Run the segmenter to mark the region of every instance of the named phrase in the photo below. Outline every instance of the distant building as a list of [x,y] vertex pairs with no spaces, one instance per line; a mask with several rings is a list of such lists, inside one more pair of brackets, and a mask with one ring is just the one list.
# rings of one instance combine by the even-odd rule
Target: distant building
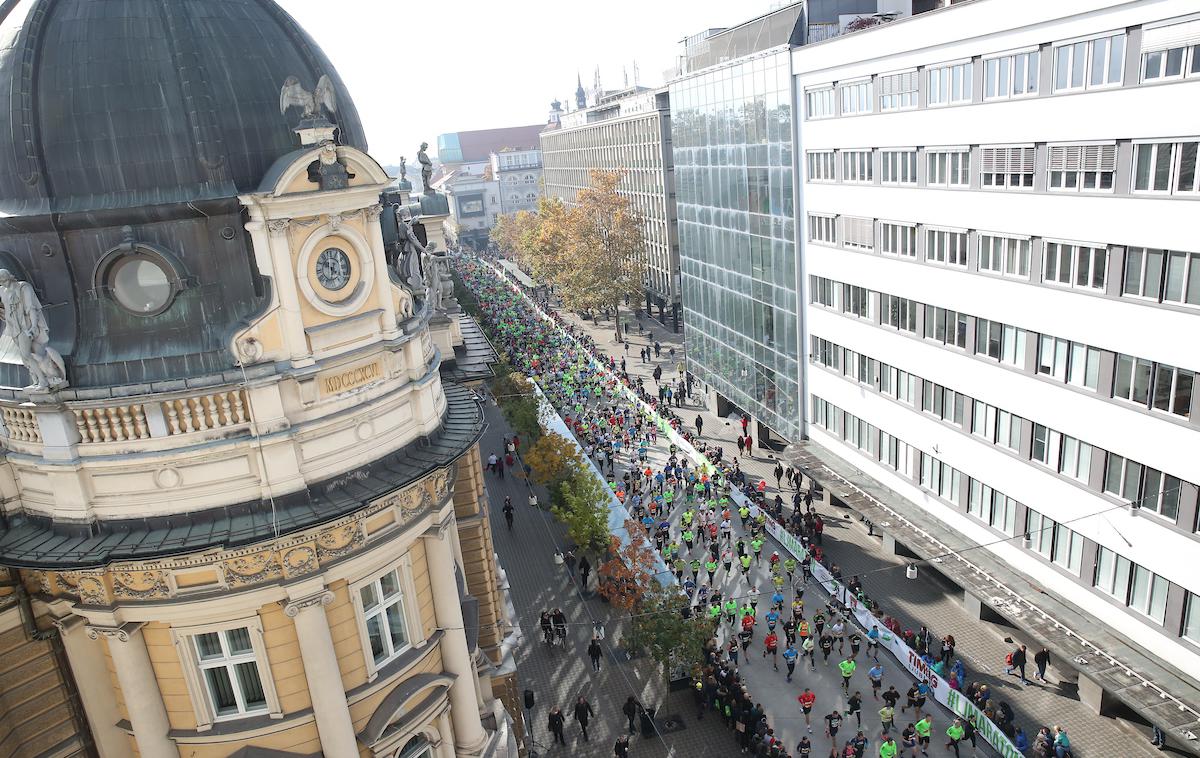
[[628,171],[620,189],[644,219],[643,229],[647,270],[645,282],[645,306],[649,312],[656,306],[659,318],[676,330],[680,329],[679,261],[676,234],[675,196],[671,147],[670,105],[667,91],[635,86],[619,92],[601,94],[598,105],[562,115],[558,128],[544,130],[540,136],[547,197],[559,197],[565,204],[575,203],[577,192],[589,186],[589,170],[596,169]]
[[435,188],[450,198],[450,217],[445,224],[445,234],[449,241],[478,249],[486,248],[490,231],[502,209],[500,181],[493,165],[493,154],[535,151],[539,148],[538,134],[546,124],[445,133],[437,137],[438,159],[446,173],[434,182]]
[[541,152],[538,148],[527,150],[505,150],[491,155],[492,176],[498,182],[499,202],[499,213],[504,214],[536,210],[542,177],[542,163]]

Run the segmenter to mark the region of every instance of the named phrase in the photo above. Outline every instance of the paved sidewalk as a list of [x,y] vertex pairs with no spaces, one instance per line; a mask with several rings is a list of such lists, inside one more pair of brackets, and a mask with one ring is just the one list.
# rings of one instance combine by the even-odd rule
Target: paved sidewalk
[[[906,580],[902,570],[881,571],[877,569],[902,565],[904,560],[883,550],[879,535],[871,536],[865,526],[851,518],[849,512],[821,502],[819,509],[826,524],[823,549],[846,575],[873,572],[863,580],[868,594],[882,604],[884,612],[899,619],[905,628],[917,629],[925,623],[936,636],[953,634],[958,644],[956,651],[967,666],[967,680],[987,683],[996,702],[1008,701],[1016,715],[1016,723],[1026,729],[1031,742],[1039,724],[1061,725],[1070,733],[1076,757],[1120,756],[1134,758],[1161,754],[1148,744],[1149,729],[1116,718],[1098,717],[1078,699],[1075,675],[1067,668],[1061,672],[1052,665],[1048,674],[1050,684],[1021,685],[1015,676],[1003,675],[1004,655],[1016,646],[1003,641],[1005,637],[1028,643],[1015,629],[972,618],[962,606],[960,597],[926,573],[917,581]],[[682,360],[682,334],[674,334],[652,319],[643,317],[644,334],[632,329],[628,351],[614,341],[612,320],[602,320],[597,324],[567,313],[567,317],[587,331],[601,349],[619,359],[624,356],[631,375],[642,376],[648,390],[654,392],[655,385],[651,375],[656,365],[661,365],[664,379],[678,377],[676,365]],[[734,421],[718,417],[705,405],[704,385],[695,385],[691,401],[675,411],[689,426],[697,414],[703,418],[704,440],[724,446],[727,458],[737,454],[735,438],[741,427]],[[769,452],[756,449],[754,459],[743,457],[740,464],[750,481],[766,480],[768,501],[778,492],[790,507],[792,491],[785,485],[782,491],[775,487],[773,470],[778,458]],[[642,346],[651,345],[650,335],[662,345],[661,357],[642,364],[638,354]],[[673,359],[668,355],[671,346],[677,351]],[[630,321],[627,311],[622,320]]]
[[[662,738],[634,736],[629,740],[632,758],[702,758],[728,756],[735,753],[733,735],[713,716],[697,722],[691,692],[665,693],[665,682],[648,660],[628,661],[620,653],[615,661],[610,645],[629,624],[615,617],[594,592],[597,566],[593,568],[586,599],[568,579],[564,566],[554,564],[553,553],[569,544],[564,529],[548,511],[528,506],[529,485],[508,470],[502,480],[485,473],[493,540],[501,565],[506,572],[523,637],[516,653],[519,686],[534,690],[536,701],[531,720],[538,755],[578,756],[582,758],[612,756],[616,737],[626,732],[626,720],[620,708],[631,694],[648,707],[660,707],[660,715],[680,715],[683,729],[671,732],[664,726]],[[543,643],[539,625],[540,612],[561,607],[569,621],[566,648],[549,648]],[[488,426],[481,441],[482,456],[503,451],[503,438],[513,433],[498,408],[489,400],[484,411]],[[606,626],[605,654],[599,673],[593,673],[586,651],[595,621],[602,621]],[[586,697],[597,715],[589,724],[590,741],[585,741],[571,711],[580,693]],[[567,721],[565,731],[566,745],[555,745],[546,724],[550,707],[560,706]],[[508,532],[502,511],[505,496],[511,496],[515,510],[513,532]],[[538,488],[539,502],[547,502],[546,492]]]

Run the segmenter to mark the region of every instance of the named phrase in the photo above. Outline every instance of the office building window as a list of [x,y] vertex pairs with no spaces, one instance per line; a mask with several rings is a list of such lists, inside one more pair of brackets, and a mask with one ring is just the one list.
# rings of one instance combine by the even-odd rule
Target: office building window
[[1113,395],[1118,398],[1189,419],[1195,380],[1194,372],[1118,353]]
[[889,434],[880,431],[879,461],[906,476],[911,476],[912,459],[910,446],[906,443]]
[[1092,446],[1068,435],[1060,435],[1060,450],[1058,468],[1059,472],[1084,483],[1088,483],[1092,452]]
[[1116,145],[1069,145],[1067,146],[1050,146],[1048,158],[1048,187],[1052,190],[1077,191],[1112,191],[1116,160]]
[[1159,623],[1164,623],[1169,582],[1163,578],[1138,565],[1134,565],[1133,573],[1128,604],[1133,609],[1152,618]]
[[927,185],[931,186],[954,187],[965,187],[969,185],[970,153],[967,148],[943,149],[926,149],[927,161]]
[[821,88],[805,90],[805,98],[807,119],[812,120],[833,117],[835,113],[835,89],[831,86]]
[[844,247],[852,249],[872,250],[874,246],[874,220],[869,218],[841,216],[842,228],[842,243]]
[[1174,522],[1178,517],[1182,482],[1177,478],[1114,453],[1106,452],[1104,491],[1124,500],[1137,505],[1143,510],[1158,514]]
[[1039,62],[1039,51],[1030,51],[999,56],[985,60],[984,87],[984,99],[997,99],[1019,97],[1036,94],[1038,90]]
[[970,102],[972,98],[972,65],[969,61],[961,63],[936,67],[928,69],[928,105],[933,106],[940,106],[949,104]]
[[923,383],[922,404],[921,410],[931,414],[942,420],[953,423],[961,427],[964,422],[965,405],[967,398],[959,393],[927,380]]
[[1094,582],[1094,586],[1098,589],[1125,602],[1128,596],[1128,588],[1132,565],[1129,560],[1109,549],[1101,546],[1098,551]]
[[1200,175],[1197,171],[1197,154],[1200,141],[1143,143],[1135,145],[1133,192],[1172,194],[1188,194],[1200,191]]
[[1148,298],[1161,302],[1191,305],[1200,305],[1200,253],[1194,253],[1144,248],[1128,248],[1126,255],[1123,295]]
[[917,329],[916,322],[916,312],[919,304],[912,300],[884,293],[880,293],[881,323],[888,326],[915,334]]
[[836,244],[836,217],[819,215],[809,214],[809,237],[812,241],[832,244]]
[[981,185],[985,187],[1012,188],[1032,188],[1034,183],[1035,147],[982,147],[980,151],[980,159]]
[[981,233],[979,237],[979,270],[1014,277],[1027,279],[1029,275],[1030,247],[1030,240],[1020,238]]
[[985,355],[996,360],[1021,368],[1025,365],[1026,330],[983,318],[976,318],[976,328],[975,353],[981,355]]
[[868,319],[869,313],[870,291],[865,288],[841,283],[841,312]]
[[829,307],[836,307],[835,293],[839,290],[836,283],[827,278],[814,276],[810,276],[810,283],[811,295],[813,303],[823,305]]
[[214,720],[225,720],[248,716],[268,710],[267,698],[249,628],[239,627],[232,629],[195,634],[192,638],[197,666],[206,691]]
[[926,234],[925,261],[939,264],[965,267],[967,263],[967,243],[968,237],[966,231],[959,231],[936,229],[927,229]]
[[882,253],[910,257],[917,257],[917,226],[913,224],[905,224],[890,222],[881,222],[880,227],[881,247]]
[[1188,592],[1184,619],[1182,629],[1182,636],[1193,642],[1200,642],[1200,596],[1195,593]]
[[841,102],[841,115],[845,116],[872,112],[872,82],[868,79],[838,84]]
[[969,485],[968,513],[986,522],[995,529],[1011,536],[1016,535],[1016,521],[1017,501],[972,478]]
[[[1143,53],[1142,60],[1142,82],[1164,81],[1200,75],[1200,44],[1185,44]],[[1144,30],[1144,39],[1161,28],[1154,30]],[[1196,25],[1195,21],[1188,24]],[[1147,48],[1144,41],[1143,49]],[[1195,38],[1199,34],[1190,36]]]
[[1056,433],[1041,424],[1034,423],[1032,434],[1031,459],[1037,462],[1049,465],[1051,464],[1051,452],[1053,445],[1053,437]]
[[881,150],[881,182],[887,184],[917,184],[917,154],[916,149],[910,150]]
[[842,348],[834,343],[815,336],[812,337],[812,345],[811,358],[813,361],[825,366],[840,370]]
[[1055,524],[1054,531],[1054,541],[1052,557],[1053,562],[1065,568],[1078,575],[1082,567],[1083,537],[1062,524]]
[[1105,290],[1107,265],[1107,249],[1055,242],[1047,242],[1045,248],[1043,281],[1083,289]]
[[808,177],[810,182],[830,182],[835,181],[835,151],[811,151],[807,152],[808,170]]
[[848,183],[872,183],[873,179],[872,162],[872,150],[843,150],[841,153],[843,162],[842,166],[843,170],[842,181]]
[[960,501],[961,473],[947,464],[922,452],[921,457],[920,485],[957,506]]
[[1022,418],[978,400],[973,400],[971,433],[1016,452],[1020,451]]
[[880,376],[880,389],[882,393],[915,407],[916,400],[915,395],[916,377],[909,373],[885,364],[879,364]]
[[1119,33],[1089,40],[1061,44],[1054,48],[1054,59],[1055,91],[1059,92],[1087,88],[1095,88],[1119,85],[1122,80],[1125,34]]
[[907,72],[878,76],[879,104],[880,111],[897,110],[915,108],[917,104],[918,76],[916,70]]
[[1039,342],[1038,373],[1052,377],[1061,381],[1094,390],[1098,389],[1098,380],[1100,357],[1100,351],[1096,348],[1079,343],[1042,334]]
[[932,339],[947,345],[965,348],[967,339],[967,315],[935,306],[925,305],[925,338]]
[[1031,549],[1048,558],[1052,557],[1056,523],[1042,514],[1032,509],[1026,509],[1026,529],[1025,533],[1031,542]]

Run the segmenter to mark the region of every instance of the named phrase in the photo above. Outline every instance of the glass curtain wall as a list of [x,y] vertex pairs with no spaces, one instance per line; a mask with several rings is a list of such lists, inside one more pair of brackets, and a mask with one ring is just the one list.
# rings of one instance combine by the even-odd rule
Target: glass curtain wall
[[798,332],[793,183],[792,108],[788,53],[781,51],[699,74],[670,84],[681,275],[687,356],[696,377],[791,441],[800,439]]

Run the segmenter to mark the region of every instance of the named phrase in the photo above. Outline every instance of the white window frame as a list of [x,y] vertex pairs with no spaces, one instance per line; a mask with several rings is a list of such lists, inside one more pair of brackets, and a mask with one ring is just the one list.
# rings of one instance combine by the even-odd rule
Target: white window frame
[[809,212],[809,221],[808,237],[810,241],[826,244],[833,245],[838,244],[837,223],[837,215],[816,213]]
[[840,234],[841,246],[846,249],[859,250],[869,252],[874,250],[874,222],[873,218],[842,215],[838,217],[841,225]]
[[[1130,246],[1126,248],[1124,274],[1121,295],[1126,297],[1188,307],[1200,306],[1200,252],[1194,252]],[[1146,278],[1154,273],[1150,266],[1151,259],[1158,257],[1158,271],[1152,283]],[[1130,292],[1130,274],[1136,271],[1137,280]],[[1173,285],[1177,279],[1178,286]],[[1173,269],[1176,276],[1172,276]]]
[[919,229],[917,224],[908,222],[888,221],[880,221],[880,250],[883,254],[914,259],[918,257],[919,245]]
[[1188,591],[1180,633],[1182,638],[1194,643],[1200,643],[1200,594]]
[[918,157],[917,148],[912,148],[886,148],[880,149],[881,167],[880,176],[881,184],[890,185],[917,185]]
[[[1036,170],[1036,147],[1031,144],[1019,144],[1017,145],[980,145],[980,158],[979,162],[980,188],[985,189],[1000,189],[1033,190]],[[1003,171],[985,171],[985,154],[987,150],[1003,151]],[[988,183],[985,178],[990,176],[994,177],[999,176],[1004,178],[1001,182]],[[1022,178],[1016,184],[1012,180],[1013,176],[1028,177],[1028,183]]]
[[923,226],[922,231],[923,253],[922,260],[928,263],[950,267],[966,268],[968,264],[970,239],[968,230],[959,228],[928,226]]
[[836,181],[836,151],[831,150],[812,150],[806,152],[808,175],[808,181],[813,183],[822,182],[827,183]]
[[[412,565],[410,556],[406,554],[401,558],[377,569],[349,585],[350,598],[354,609],[355,623],[359,636],[361,650],[368,674],[368,683],[378,677],[378,672],[407,651],[425,643],[425,634],[419,613],[416,588],[412,576]],[[362,603],[361,588],[378,581],[383,576],[393,571],[396,572],[400,587],[400,602],[408,638],[407,646],[393,653],[381,662],[376,663],[372,654],[365,607]]]
[[[1028,280],[1032,255],[1032,240],[1028,237],[981,231],[978,234],[978,257],[977,267],[980,272],[1006,277]],[[989,265],[985,266],[985,258]],[[999,266],[994,268],[993,263]]]
[[1115,188],[1117,149],[1115,142],[1047,144],[1047,190],[1057,192],[1083,192],[1112,193]]
[[[1027,335],[1026,330],[993,320],[977,317],[975,321],[976,333],[974,348],[975,354],[1020,368],[1024,366]],[[998,355],[992,355],[990,349],[993,329],[998,331],[1000,344]]]
[[[1058,42],[1052,46],[1052,92],[1056,93],[1120,87],[1124,78],[1124,61],[1128,40],[1125,30],[1112,30],[1106,32]],[[1094,76],[1097,41],[1106,40],[1103,63],[1104,71],[1103,82],[1093,83]],[[1116,59],[1120,61],[1120,68],[1116,81],[1109,81],[1110,62],[1113,58],[1111,41],[1117,38],[1121,39],[1121,50]],[[1060,86],[1059,78],[1060,65],[1063,59],[1061,51],[1066,51],[1067,83]],[[1073,75],[1081,65],[1083,68],[1081,84],[1072,84]],[[1081,62],[1077,60],[1081,53],[1085,59]]]
[[[918,70],[914,68],[906,70],[890,72],[878,76],[876,90],[880,112],[904,110],[909,110],[917,107],[920,76]],[[898,89],[894,92],[886,91],[894,82],[902,87],[906,84],[911,83],[911,89]]]
[[[1200,193],[1200,137],[1174,140],[1135,140],[1130,189],[1132,193],[1162,195],[1195,195]],[[1160,159],[1159,155],[1164,147],[1170,148],[1170,153],[1166,189],[1157,189],[1152,187],[1154,170]],[[1146,149],[1150,149],[1150,174],[1146,188],[1139,188],[1139,164],[1141,156]],[[1179,188],[1181,180],[1186,177],[1184,162],[1185,145],[1192,145],[1191,180],[1186,188]]]
[[1090,444],[1068,435],[1061,434],[1059,439],[1060,449],[1058,457],[1058,472],[1086,484],[1089,480],[1092,452],[1092,448]]
[[[273,719],[281,718],[283,714],[267,656],[261,617],[255,613],[248,616],[206,624],[171,627],[171,639],[180,660],[183,677],[192,703],[198,731],[210,729],[215,723],[267,715]],[[195,639],[199,635],[210,633],[220,633],[239,628],[247,628],[253,652],[244,662],[254,661],[257,665],[260,682],[266,699],[266,708],[237,714],[217,715],[201,665]]]
[[841,161],[842,174],[841,181],[847,184],[872,184],[874,179],[873,166],[874,151],[869,148],[864,149],[842,149],[838,151]]
[[[837,83],[838,100],[841,106],[840,114],[844,117],[849,116],[869,114],[874,111],[874,89],[871,77],[866,77]],[[847,104],[857,106],[853,109],[847,108]]]
[[[1155,84],[1176,81],[1186,78],[1200,76],[1200,15],[1194,14],[1187,17],[1180,17],[1150,24],[1144,24],[1142,28],[1142,39],[1140,81],[1144,84]],[[1178,51],[1180,70],[1178,74],[1172,75],[1166,73],[1165,65],[1171,53]],[[1149,78],[1151,59],[1157,55],[1154,66],[1156,75]]]
[[[965,146],[925,148],[927,170],[926,175],[926,186],[954,188],[970,186],[970,148]],[[953,165],[957,157],[957,166]],[[939,160],[944,161],[939,166]]]
[[[1109,252],[1107,246],[1091,243],[1054,239],[1046,239],[1044,245],[1042,279],[1043,283],[1055,286],[1098,292],[1105,292],[1107,288],[1109,267],[1108,262]],[[1102,279],[1097,287],[1095,275],[1098,263],[1103,268]],[[1067,258],[1065,267],[1063,257],[1064,252]],[[1082,274],[1084,281],[1079,281]]]
[[[816,120],[836,117],[837,91],[833,84],[829,84],[805,89],[805,100],[806,120]],[[815,105],[824,106],[819,108],[814,108]]]
[[[983,99],[986,101],[1032,97],[1037,95],[1040,84],[1040,50],[1035,46],[988,56],[983,59],[984,74],[983,83]],[[1017,93],[1017,80],[1016,69],[1018,60],[1021,60],[1021,69],[1025,75],[1023,84],[1029,84],[1028,72],[1033,71],[1032,88]],[[989,88],[993,89],[993,94],[989,94]]]
[[1063,525],[1052,521],[1053,525],[1052,534],[1052,545],[1050,558],[1052,562],[1078,576],[1082,568],[1083,537],[1078,533]]
[[[971,59],[939,63],[925,68],[928,107],[945,107],[951,105],[970,103],[973,98],[973,68]],[[961,76],[956,85],[954,74],[955,69],[961,69]],[[944,98],[940,94],[945,87]]]

